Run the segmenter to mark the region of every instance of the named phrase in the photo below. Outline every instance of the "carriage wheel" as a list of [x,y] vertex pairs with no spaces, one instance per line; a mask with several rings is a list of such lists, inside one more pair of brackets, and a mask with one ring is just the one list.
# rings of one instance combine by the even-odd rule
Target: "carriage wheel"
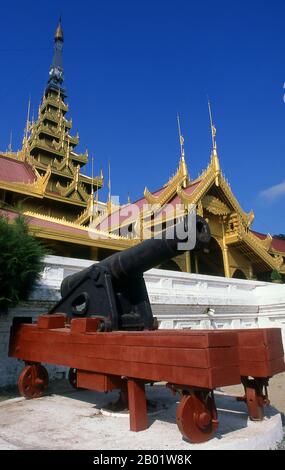
[[176,419],[179,430],[185,438],[194,443],[199,443],[204,442],[210,439],[218,426],[217,413],[213,396],[213,392],[196,391],[189,395],[183,395],[183,396],[177,408]]
[[33,364],[25,366],[19,377],[18,381],[18,385],[19,391],[21,395],[27,398],[38,398],[42,396],[46,387],[47,389],[49,379],[47,370],[42,365],[38,364]]

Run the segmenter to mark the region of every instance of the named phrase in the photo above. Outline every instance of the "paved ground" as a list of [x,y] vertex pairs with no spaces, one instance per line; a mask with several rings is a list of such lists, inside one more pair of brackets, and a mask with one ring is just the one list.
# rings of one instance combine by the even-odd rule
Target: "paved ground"
[[[269,396],[272,406],[273,406],[282,413],[285,426],[285,373],[277,375],[270,379],[269,386]],[[66,380],[57,380],[59,381],[52,382],[49,387],[49,393],[61,394],[67,392],[67,393],[71,391],[71,387]],[[0,390],[0,402],[7,399],[11,398],[15,398],[19,396],[18,389],[14,387],[7,390]],[[223,387],[222,390],[229,394],[239,395],[243,395],[243,387],[240,385],[236,386],[228,387]]]
[[[52,384],[49,395],[37,400],[27,400],[19,398],[4,400],[0,404],[0,449],[140,449],[246,449],[263,449],[274,448],[277,441],[282,440],[282,430],[280,420],[280,414],[272,407],[267,408],[265,421],[261,423],[252,422],[248,420],[246,406],[242,403],[238,403],[234,398],[217,393],[216,398],[220,423],[218,431],[212,440],[201,445],[192,445],[184,441],[176,425],[175,415],[177,398],[162,386],[149,387],[148,392],[149,398],[156,400],[161,404],[158,412],[149,416],[150,427],[145,431],[138,433],[130,433],[127,414],[111,415],[102,411],[102,406],[106,405],[110,400],[116,398],[116,394],[110,394],[106,395],[88,391],[73,391],[65,380]],[[275,378],[271,392],[273,403],[279,403],[284,411],[284,398],[281,387],[285,379],[285,375]]]

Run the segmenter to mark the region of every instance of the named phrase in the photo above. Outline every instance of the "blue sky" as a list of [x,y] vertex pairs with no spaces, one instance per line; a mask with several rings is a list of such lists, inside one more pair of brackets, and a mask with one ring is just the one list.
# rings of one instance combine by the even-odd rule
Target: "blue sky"
[[[6,150],[12,129],[14,150],[20,147],[25,122],[28,98],[30,94],[35,115],[46,83],[53,52],[53,36],[60,13],[62,17],[65,38],[64,51],[65,83],[75,131],[79,130],[81,140],[79,150],[89,149],[89,154],[94,155],[96,173],[103,167],[107,184],[108,159],[111,163],[112,193],[121,195],[121,202],[126,202],[128,193],[133,201],[142,195],[145,185],[154,190],[164,184],[177,168],[179,157],[176,115],[179,111],[185,142],[186,159],[193,178],[209,163],[211,142],[207,103],[207,95],[211,99],[215,124],[217,128],[217,145],[222,168],[243,208],[247,211],[253,208],[255,213],[254,229],[265,232],[285,233],[284,213],[285,193],[285,105],[283,100],[285,75],[285,2],[280,0],[244,0],[233,2],[222,0],[133,0],[53,1],[21,2],[12,0],[1,4],[0,31],[0,58],[1,62],[0,89],[1,106],[0,149]],[[106,187],[101,193],[104,200],[107,192]]]

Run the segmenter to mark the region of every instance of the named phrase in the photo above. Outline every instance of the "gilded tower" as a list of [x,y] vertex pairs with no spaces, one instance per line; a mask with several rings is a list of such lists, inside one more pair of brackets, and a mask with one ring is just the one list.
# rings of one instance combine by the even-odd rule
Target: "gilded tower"
[[64,75],[62,55],[64,39],[61,22],[59,22],[54,39],[54,53],[47,85],[39,108],[38,117],[35,122],[28,122],[23,142],[22,156],[43,179],[45,186],[45,194],[47,199],[39,211],[43,210],[47,214],[57,216],[63,216],[68,220],[77,220],[83,223],[88,223],[94,199],[94,195],[102,186],[103,180],[102,175],[92,178],[82,174],[82,168],[88,163],[88,152],[78,154],[75,149],[79,142],[79,134],[72,135],[72,120],[67,118],[68,106],[66,102],[66,92],[64,86]]

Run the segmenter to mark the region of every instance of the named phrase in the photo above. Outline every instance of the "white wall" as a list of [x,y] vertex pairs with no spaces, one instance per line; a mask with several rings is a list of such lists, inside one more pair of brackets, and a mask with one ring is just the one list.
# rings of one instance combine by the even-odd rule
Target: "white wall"
[[[201,275],[153,269],[144,274],[154,315],[157,316],[161,328],[241,328],[264,327],[282,327],[283,341],[285,345],[285,285]],[[13,316],[18,315],[31,315],[35,316],[48,310],[52,303],[60,298],[59,290],[62,279],[67,276],[91,265],[92,261],[52,256],[47,256],[45,267],[40,284],[31,297],[30,301],[26,306],[11,310],[8,315],[2,314],[0,318],[0,387],[6,385],[15,383],[17,375],[22,366],[21,362],[7,357],[9,331]],[[51,377],[62,377],[63,368],[50,368]],[[206,312],[207,307],[211,307],[215,311],[211,318]]]
[[[285,341],[285,285],[262,282],[193,274],[153,269],[144,274],[154,315],[158,318],[161,328],[207,328],[211,327],[224,328],[246,328],[262,326],[267,327],[282,327]],[[46,259],[46,267],[43,273],[41,284],[32,297],[35,300],[46,301],[52,299],[60,298],[59,289],[63,278],[91,265],[93,261],[49,256]],[[210,318],[205,312],[207,307],[212,307],[215,311],[214,316]]]

